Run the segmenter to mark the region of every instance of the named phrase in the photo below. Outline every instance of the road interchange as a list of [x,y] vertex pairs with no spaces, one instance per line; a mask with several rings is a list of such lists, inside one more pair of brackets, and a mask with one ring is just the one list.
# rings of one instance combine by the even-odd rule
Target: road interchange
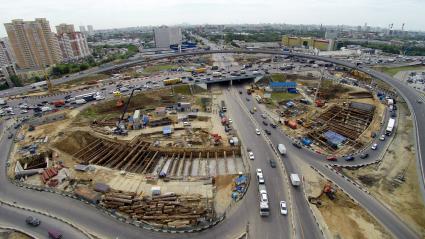
[[[413,238],[418,237],[413,233],[401,222],[399,218],[369,195],[368,195],[347,181],[343,179],[338,175],[324,166],[323,162],[317,159],[317,154],[307,150],[302,150],[303,154],[297,156],[297,151],[290,149],[288,154],[302,160],[311,159],[308,162],[335,182],[358,201],[382,223],[398,238],[408,237]],[[255,50],[251,51],[231,50],[221,50],[219,51],[200,52],[199,54],[226,53],[255,53],[278,54],[282,54],[282,52],[272,51],[261,51]],[[292,55],[331,62],[349,67],[355,67],[354,65],[341,61],[333,59],[309,55],[295,54]],[[411,110],[417,108],[419,104],[416,103],[416,96],[404,91],[405,90],[401,84],[402,90],[398,89],[399,93],[404,97],[411,97],[406,100]],[[390,77],[366,68],[359,69],[379,79],[382,79],[394,84],[397,86],[397,82]],[[272,134],[271,141],[274,142],[286,141],[289,146],[291,141],[283,135]],[[417,134],[419,158],[418,162],[423,166],[422,160],[420,156],[421,143],[419,134]],[[163,58],[198,54],[199,53],[183,53],[160,57]],[[13,191],[17,190],[15,186],[9,184],[10,187],[8,192],[12,194],[12,198],[7,196],[8,199],[13,199]],[[125,66],[121,65],[116,67],[126,67],[133,64],[139,64],[144,61],[125,63]],[[164,238],[162,234],[153,233],[150,238]],[[2,153],[8,149],[7,145],[1,144]],[[217,226],[218,230],[228,223],[224,222]],[[419,132],[424,132],[417,129],[420,125],[415,121],[415,129]],[[290,165],[285,165],[288,170],[296,170]],[[220,235],[214,233],[214,228],[207,231],[214,235]],[[418,111],[421,117],[425,116],[424,111]],[[132,238],[135,234],[123,234],[130,236],[127,238]],[[29,199],[26,204],[30,205],[32,203]],[[2,158],[2,167],[6,159]],[[75,206],[82,205],[76,201]],[[78,218],[78,214],[75,214],[74,220]],[[231,216],[238,215],[237,212]],[[58,213],[65,215],[68,213]],[[75,200],[65,199],[71,201]],[[89,213],[82,213],[84,215]],[[4,180],[2,175],[2,181]],[[237,207],[243,207],[242,205]],[[104,218],[106,215],[102,215]],[[228,221],[229,219],[224,220]]]

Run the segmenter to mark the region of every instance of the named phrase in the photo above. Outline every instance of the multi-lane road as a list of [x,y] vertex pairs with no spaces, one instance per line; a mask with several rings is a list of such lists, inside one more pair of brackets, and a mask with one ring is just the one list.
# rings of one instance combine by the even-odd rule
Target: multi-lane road
[[[254,235],[270,235],[265,238],[275,238],[271,235],[290,235],[290,223],[291,217],[277,217],[277,200],[287,200],[292,195],[293,210],[295,227],[298,237],[308,237],[311,233],[313,238],[319,237],[317,228],[311,218],[311,214],[307,209],[307,203],[303,195],[285,184],[284,175],[278,170],[274,171],[267,168],[267,160],[263,158],[263,162],[255,160],[252,164],[251,172],[257,167],[261,167],[270,178],[266,176],[267,183],[281,189],[272,194],[272,210],[271,223],[259,218],[258,211],[258,200],[255,195],[256,187],[251,187],[245,199],[231,211],[226,219],[215,227],[205,232],[185,235],[181,238],[218,238],[232,236],[249,223],[249,228],[254,227]],[[140,231],[143,230],[143,238],[158,238],[175,237],[165,234],[151,232],[121,223],[92,207],[71,199],[48,193],[34,192],[30,190],[19,188],[9,183],[3,169],[0,178],[0,182],[3,186],[0,195],[3,200],[14,201],[19,205],[49,212],[60,217],[71,221],[89,231],[107,238],[141,238]],[[323,160],[317,158],[317,155],[309,150],[290,148],[290,139],[278,132],[273,132],[268,138],[275,145],[282,142],[286,144],[288,149],[288,157],[282,160],[287,171],[297,172],[296,160],[303,160],[318,169],[327,177],[331,179],[354,198],[374,216],[397,238],[418,238],[397,216],[375,199],[338,175],[326,167]],[[232,113],[243,141],[248,145],[252,145],[253,150],[259,152],[265,158],[274,156],[272,150],[265,145],[265,141],[258,138],[253,139],[255,132],[249,133],[256,124],[260,125],[261,120],[257,114],[254,119],[248,120],[247,112],[243,111],[244,107],[251,108],[254,101],[247,102],[239,103],[240,107],[236,107],[241,112],[237,113]],[[409,88],[401,84],[390,77],[367,68],[359,68],[363,71],[394,86],[401,96],[405,98],[411,110],[415,116],[415,129],[419,132],[425,132],[420,128],[425,127],[421,122],[425,115],[425,111],[417,99],[423,99]],[[163,58],[199,54],[224,53],[252,53],[283,54],[277,51],[257,50],[220,50],[204,52],[175,54],[159,58]],[[11,145],[11,141],[3,137],[0,146],[1,155],[0,164],[1,169],[6,167],[7,153]],[[292,55],[331,62],[349,67],[356,67],[350,63],[324,57],[291,53]],[[424,140],[417,132],[418,161],[423,169],[423,163],[420,151],[424,149]],[[142,63],[143,59],[115,66],[120,68]],[[307,225],[309,231],[305,233],[305,228],[301,228],[300,225]],[[238,104],[235,98],[231,104]],[[239,97],[235,93],[232,98]],[[256,211],[253,215],[251,211]],[[313,233],[309,232],[313,228]],[[66,209],[63,205],[67,205]]]

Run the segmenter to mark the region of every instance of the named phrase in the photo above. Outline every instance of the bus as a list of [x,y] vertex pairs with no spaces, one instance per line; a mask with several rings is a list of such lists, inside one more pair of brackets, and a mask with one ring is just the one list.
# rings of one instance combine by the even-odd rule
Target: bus
[[260,200],[260,215],[263,216],[268,216],[270,215],[270,211],[269,204],[266,202],[261,202]]
[[75,96],[67,100],[70,101],[74,101],[78,100],[83,99],[88,102],[88,101],[92,101],[96,100],[96,96],[100,95],[100,93],[98,92],[92,92],[88,93]]
[[182,79],[180,78],[177,78],[173,79],[165,79],[164,78],[163,83],[166,87],[168,85],[172,85],[182,83]]

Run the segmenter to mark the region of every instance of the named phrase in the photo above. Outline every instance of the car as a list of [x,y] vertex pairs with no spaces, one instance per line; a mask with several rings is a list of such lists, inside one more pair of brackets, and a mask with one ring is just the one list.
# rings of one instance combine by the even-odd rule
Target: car
[[376,144],[375,142],[371,147],[372,150],[376,150],[378,146],[377,142]]
[[267,129],[264,129],[264,130],[267,135],[271,135],[271,131]]
[[355,159],[354,156],[348,156],[344,158],[346,162],[347,161],[353,161]]
[[280,213],[283,215],[287,215],[288,211],[287,210],[287,206],[285,201],[280,201]]
[[303,148],[302,147],[302,145],[298,142],[293,142],[292,145],[299,149]]
[[232,119],[229,118],[228,121],[228,123],[231,123],[229,124],[233,123]]
[[261,117],[264,119],[266,119],[266,115],[265,114],[261,114]]
[[422,101],[421,100],[417,100],[418,105],[419,104],[422,104]]
[[248,98],[246,98],[246,101],[250,101],[250,99]]
[[265,184],[265,180],[263,174],[261,173],[262,174],[257,174],[257,179],[259,184]]
[[359,158],[364,159],[368,158],[369,154],[368,153],[364,153],[359,156],[361,157]]
[[262,121],[262,123],[266,126],[268,126],[268,123],[266,121]]
[[36,227],[40,225],[41,224],[41,220],[37,218],[32,216],[28,216],[25,221],[26,223],[27,224],[31,226]]
[[189,122],[183,122],[183,126],[191,126],[191,123]]
[[272,168],[276,168],[276,161],[274,159],[270,159],[269,161],[270,165]]
[[250,113],[252,114],[256,113],[252,110],[250,110]]
[[331,161],[337,161],[337,158],[334,156],[328,156],[326,159],[326,160]]
[[379,139],[382,141],[385,141],[385,135],[381,135]]
[[239,91],[239,94],[242,94],[242,91]]
[[256,172],[257,176],[258,174],[262,174],[262,169],[258,168],[257,167]]
[[270,125],[272,128],[276,128],[278,126],[276,124],[272,123],[270,123]]
[[259,129],[255,129],[256,134],[258,135],[262,134],[261,133]]
[[255,159],[254,154],[251,150],[249,153],[248,151],[248,156],[250,160],[254,160]]

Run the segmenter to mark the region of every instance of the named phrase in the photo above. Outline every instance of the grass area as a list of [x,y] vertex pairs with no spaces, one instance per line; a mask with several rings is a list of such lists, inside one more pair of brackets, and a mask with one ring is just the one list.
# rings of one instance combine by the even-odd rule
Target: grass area
[[275,101],[279,102],[287,100],[291,100],[297,97],[299,95],[297,94],[290,93],[284,92],[274,92],[272,93],[271,94],[271,98],[274,102]]
[[406,71],[421,70],[425,70],[425,67],[423,66],[403,66],[401,67],[378,67],[376,68],[377,70],[387,74],[393,76],[399,72],[402,71]]
[[178,67],[174,65],[155,65],[153,66],[149,66],[144,68],[143,72],[146,73],[154,73],[162,71],[169,70],[176,68]]
[[275,73],[271,74],[271,77],[272,81],[277,82],[283,82],[285,81],[285,77],[284,74],[280,73]]
[[87,76],[81,78],[66,82],[59,85],[70,85],[83,83],[88,82],[101,80],[105,79],[109,77],[109,75],[105,74],[96,74]]
[[173,90],[175,94],[190,95],[191,95],[190,88],[190,86],[186,84],[184,85],[178,85],[173,87]]

